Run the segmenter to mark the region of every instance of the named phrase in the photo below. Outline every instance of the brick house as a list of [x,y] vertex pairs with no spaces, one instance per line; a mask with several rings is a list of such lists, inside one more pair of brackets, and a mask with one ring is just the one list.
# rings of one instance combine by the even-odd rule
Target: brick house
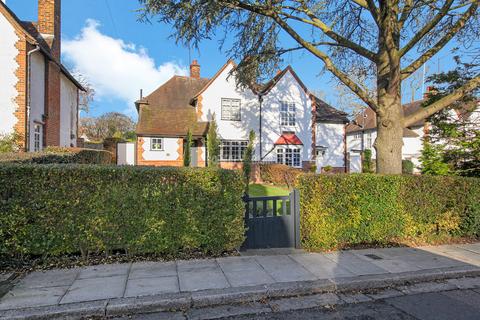
[[0,46],[0,99],[0,135],[6,135],[16,133],[19,137],[19,143],[23,151],[38,151],[47,146],[63,146],[67,147],[76,146],[78,126],[79,93],[85,89],[80,85],[61,63],[61,0],[38,0],[38,22],[21,21],[7,6],[4,2],[0,0],[0,32],[2,39]]
[[192,166],[205,166],[207,160],[206,137],[210,121],[215,118],[221,143],[220,162],[222,168],[240,168],[244,151],[247,145],[250,129],[256,132],[255,150],[255,161],[285,164],[294,167],[307,169],[314,164],[318,170],[329,165],[338,171],[345,171],[346,156],[345,137],[345,125],[348,121],[346,114],[333,108],[311,93],[290,66],[281,71],[269,82],[256,88],[238,89],[234,75],[236,64],[230,60],[210,79],[201,77],[198,62],[194,60],[190,68],[190,76],[175,76],[146,97],[142,97],[135,103],[140,117],[137,126],[136,165],[182,166],[185,137],[190,128],[194,138],[194,145],[191,149]]

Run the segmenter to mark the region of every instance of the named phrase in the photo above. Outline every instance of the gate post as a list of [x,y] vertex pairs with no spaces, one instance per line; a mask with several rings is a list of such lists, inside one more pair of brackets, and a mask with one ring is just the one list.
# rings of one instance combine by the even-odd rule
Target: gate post
[[299,190],[295,189],[293,191],[294,206],[293,207],[294,211],[292,213],[294,216],[294,224],[295,232],[294,230],[295,238],[295,248],[300,250],[301,246],[300,233],[300,194]]

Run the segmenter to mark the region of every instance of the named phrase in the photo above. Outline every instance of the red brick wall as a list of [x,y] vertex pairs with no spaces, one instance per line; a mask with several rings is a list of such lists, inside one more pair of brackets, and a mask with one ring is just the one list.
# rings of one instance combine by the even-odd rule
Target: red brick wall
[[54,37],[51,39],[47,39],[47,42],[51,48],[53,56],[59,60],[60,60],[61,48],[61,0],[38,0],[38,31],[42,34],[50,35]]
[[19,38],[15,46],[18,51],[18,54],[16,60],[18,67],[15,73],[18,80],[16,86],[17,96],[15,100],[17,107],[14,115],[17,119],[17,122],[14,127],[15,133],[19,135],[19,139],[18,143],[23,150],[26,150],[26,145],[27,107],[27,55],[28,45],[24,34],[20,31],[16,29],[16,33]]
[[45,141],[47,146],[58,146],[60,143],[60,129],[61,95],[60,90],[61,72],[58,66],[53,61],[48,61],[46,69],[46,90],[45,101],[46,113],[45,136]]

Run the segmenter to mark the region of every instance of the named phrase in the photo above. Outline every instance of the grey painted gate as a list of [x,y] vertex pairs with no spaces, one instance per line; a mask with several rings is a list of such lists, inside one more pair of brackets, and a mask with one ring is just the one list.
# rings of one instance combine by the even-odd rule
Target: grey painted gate
[[299,191],[295,190],[288,196],[248,197],[248,195],[244,196],[245,206],[245,224],[247,229],[246,234],[246,239],[243,245],[243,249],[274,248],[282,248],[287,247],[296,248],[300,248],[300,228]]

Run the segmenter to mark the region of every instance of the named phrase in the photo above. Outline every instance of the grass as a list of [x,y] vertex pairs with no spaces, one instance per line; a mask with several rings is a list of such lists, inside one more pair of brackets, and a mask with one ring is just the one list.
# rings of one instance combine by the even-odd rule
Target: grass
[[[277,196],[288,196],[290,192],[287,188],[283,188],[278,186],[257,184],[251,184],[249,187],[249,195],[252,197]],[[277,201],[276,208],[276,213],[273,212],[273,201],[267,201],[267,216],[278,215],[282,215],[282,201]],[[262,202],[258,202],[257,214],[262,215],[261,211],[263,211]],[[290,201],[287,200],[286,203],[287,210],[289,210]],[[250,210],[253,210],[253,203],[250,203]]]
[[251,184],[249,187],[249,195],[253,197],[268,196],[287,196],[289,195],[289,191],[288,189],[276,186],[259,184]]

